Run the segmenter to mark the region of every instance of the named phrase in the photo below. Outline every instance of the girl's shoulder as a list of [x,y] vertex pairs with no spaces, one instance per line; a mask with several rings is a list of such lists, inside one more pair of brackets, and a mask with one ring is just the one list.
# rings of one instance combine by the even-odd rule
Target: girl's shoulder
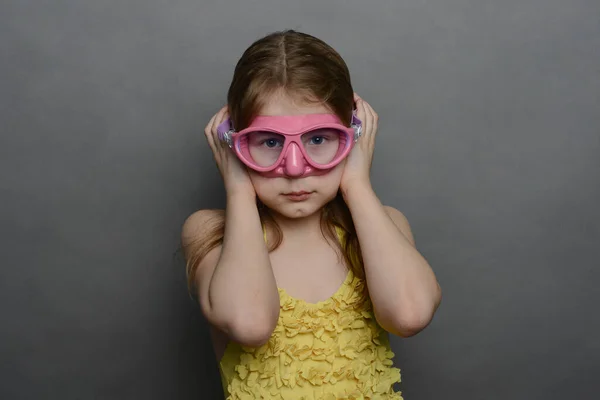
[[409,241],[413,246],[415,245],[414,238],[409,222],[403,213],[395,208],[390,206],[383,206],[386,212],[392,221],[393,221],[397,228]]
[[182,226],[182,240],[184,244],[188,242],[198,240],[212,233],[217,228],[224,223],[225,215],[225,210],[221,209],[203,209],[195,212],[188,216]]

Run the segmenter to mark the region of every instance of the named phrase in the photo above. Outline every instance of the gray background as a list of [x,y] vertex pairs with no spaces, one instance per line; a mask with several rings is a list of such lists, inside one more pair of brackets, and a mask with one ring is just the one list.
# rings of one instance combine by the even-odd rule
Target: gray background
[[274,30],[294,28],[316,35],[334,46],[349,63],[356,91],[371,103],[382,117],[372,181],[383,202],[403,210],[412,224],[419,247],[434,268],[443,289],[444,301],[432,324],[417,337],[393,342],[402,376],[405,399],[597,399],[600,368],[600,327],[597,309],[600,256],[600,6],[599,0],[553,0],[299,1],[285,5],[275,0],[239,1],[43,1],[3,0],[0,4],[0,178],[1,182],[0,363],[0,399],[219,399],[220,383],[200,310],[186,292],[182,258],[176,254],[182,222],[194,209],[223,206],[223,188],[202,133],[205,123],[223,103],[236,60],[252,41]]

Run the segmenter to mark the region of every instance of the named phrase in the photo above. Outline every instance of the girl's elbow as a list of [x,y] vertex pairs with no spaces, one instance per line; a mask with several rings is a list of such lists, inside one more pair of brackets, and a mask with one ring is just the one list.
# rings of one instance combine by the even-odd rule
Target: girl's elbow
[[263,315],[246,315],[236,318],[230,325],[228,331],[229,337],[243,346],[254,347],[260,347],[269,341],[276,326],[278,317],[266,313]]
[[387,323],[381,324],[384,329],[389,332],[395,335],[403,338],[407,338],[415,335],[420,332],[424,329],[429,325],[430,319],[422,318],[408,319],[404,318],[394,318],[387,321]]
[[417,315],[411,318],[400,318],[393,323],[395,334],[401,337],[405,338],[413,336],[425,329],[428,326],[432,319],[433,314],[424,314],[422,315]]
[[432,306],[431,309],[415,311],[414,309],[409,311],[403,310],[399,310],[395,312],[390,312],[386,317],[382,316],[377,318],[381,326],[387,331],[397,336],[405,338],[413,336],[425,329],[430,323],[432,321],[435,310]]
[[398,301],[387,310],[381,318],[384,322],[381,326],[389,332],[401,337],[410,337],[415,335],[425,329],[431,322],[442,300],[442,289],[436,280],[435,286],[425,297],[415,300],[398,299]]

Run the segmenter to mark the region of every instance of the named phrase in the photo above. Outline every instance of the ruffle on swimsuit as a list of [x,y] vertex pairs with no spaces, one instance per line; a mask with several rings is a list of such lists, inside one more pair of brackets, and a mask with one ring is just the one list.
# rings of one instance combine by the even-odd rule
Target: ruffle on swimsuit
[[400,381],[400,369],[392,367],[394,354],[390,347],[387,333],[378,325],[374,317],[370,300],[362,295],[365,282],[349,271],[345,281],[333,296],[319,303],[308,303],[288,295],[285,290],[279,288],[280,300],[280,314],[278,323],[269,341],[261,347],[249,348],[230,342],[220,363],[220,368],[226,400],[274,399],[290,400],[389,399],[402,400],[401,392],[394,392],[393,385]]

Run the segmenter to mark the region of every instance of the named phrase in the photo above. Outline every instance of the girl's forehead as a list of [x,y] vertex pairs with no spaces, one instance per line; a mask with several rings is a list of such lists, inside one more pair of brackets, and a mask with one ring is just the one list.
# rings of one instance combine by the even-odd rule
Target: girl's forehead
[[300,132],[308,127],[330,127],[338,129],[343,126],[337,115],[330,113],[310,113],[306,114],[269,115],[259,115],[253,119],[248,129],[267,128],[265,129],[290,132]]
[[330,108],[325,104],[321,102],[311,102],[298,96],[293,97],[283,93],[278,93],[266,98],[261,108],[258,113],[258,115],[269,116],[299,115],[314,114],[322,114],[331,113]]

